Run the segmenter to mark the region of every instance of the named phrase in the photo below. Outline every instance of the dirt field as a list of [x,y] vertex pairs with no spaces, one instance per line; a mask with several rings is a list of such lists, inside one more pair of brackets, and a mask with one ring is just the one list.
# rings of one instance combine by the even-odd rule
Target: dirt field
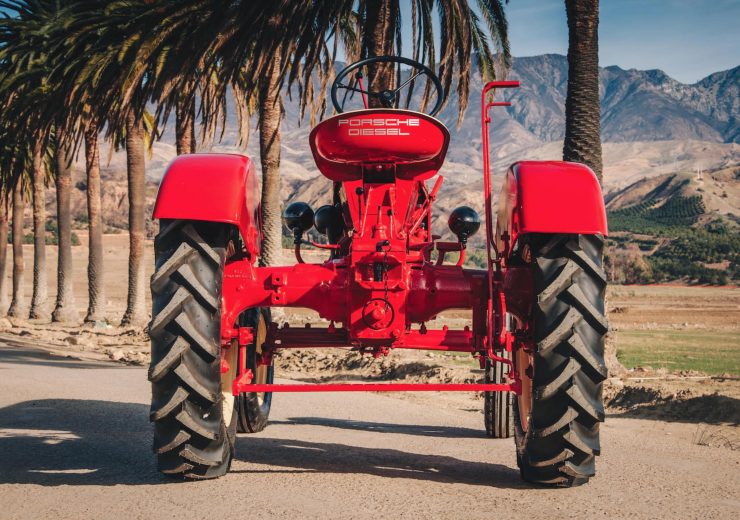
[[[627,373],[609,380],[605,393],[615,412],[649,414],[658,409],[662,418],[692,416],[696,420],[711,419],[732,424],[740,423],[740,291],[735,287],[720,288],[672,286],[612,286],[608,290],[609,318],[619,357],[628,369]],[[128,237],[124,234],[104,236],[108,325],[87,326],[51,324],[48,320],[0,320],[0,338],[22,345],[40,345],[59,354],[101,360],[113,360],[135,365],[145,365],[149,362],[148,339],[144,331],[114,327],[124,312],[127,278]],[[394,352],[387,358],[375,360],[337,349],[283,353],[278,360],[278,374],[307,381],[366,379],[460,382],[479,380],[482,376],[476,362],[466,355],[448,353]],[[87,247],[75,246],[75,296],[82,317],[87,306],[86,271]],[[48,245],[49,309],[53,307],[56,278],[56,247]],[[446,323],[462,327],[470,317],[465,313],[453,312],[441,317],[432,327]],[[288,310],[285,318],[294,323],[319,320],[314,313]],[[26,246],[26,295],[30,299],[32,272],[32,246]],[[469,407],[459,395],[435,396],[459,408]],[[152,249],[148,246],[145,258],[148,276],[153,268]],[[718,405],[706,409],[695,404],[705,398]],[[87,240],[85,233],[77,231],[83,245]],[[403,399],[429,399],[404,394]]]

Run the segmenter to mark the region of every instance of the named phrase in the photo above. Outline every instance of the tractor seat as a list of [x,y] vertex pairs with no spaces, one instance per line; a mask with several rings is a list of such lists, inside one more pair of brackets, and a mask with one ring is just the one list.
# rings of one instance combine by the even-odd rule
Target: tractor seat
[[382,109],[367,109],[339,114],[320,123],[311,131],[309,141],[316,165],[323,175],[333,181],[338,182],[357,180],[362,178],[363,167],[378,164],[394,164],[397,178],[423,180],[433,177],[443,164],[449,141],[449,131],[439,120],[425,114],[406,110]]

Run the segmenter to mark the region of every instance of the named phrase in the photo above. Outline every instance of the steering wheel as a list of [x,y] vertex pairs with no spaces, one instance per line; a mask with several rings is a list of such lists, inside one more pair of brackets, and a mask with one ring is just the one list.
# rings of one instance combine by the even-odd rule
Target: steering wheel
[[[432,83],[436,90],[436,102],[429,115],[434,116],[441,110],[444,98],[444,92],[440,80],[430,68],[416,61],[407,58],[392,56],[379,56],[362,60],[349,65],[339,73],[332,84],[331,93],[331,100],[337,113],[343,113],[346,92],[360,92],[366,109],[368,108],[369,98],[376,98],[382,106],[388,108],[398,108],[400,101],[400,91],[408,85],[412,86],[418,76],[425,75]],[[391,63],[408,65],[412,67],[412,74],[399,86],[393,90],[372,91],[369,84],[365,88],[362,81],[363,77],[361,69],[376,63]],[[338,92],[341,88],[346,91],[341,105],[338,100]],[[342,82],[347,76],[351,78],[348,85]],[[353,79],[349,74],[356,70],[358,70]]]

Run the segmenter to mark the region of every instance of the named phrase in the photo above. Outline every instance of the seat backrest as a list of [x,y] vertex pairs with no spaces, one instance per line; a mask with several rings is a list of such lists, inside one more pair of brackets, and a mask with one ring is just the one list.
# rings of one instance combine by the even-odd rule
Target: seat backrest
[[318,124],[310,134],[310,145],[317,166],[324,176],[334,181],[349,181],[361,178],[363,167],[379,164],[395,166],[396,176],[400,178],[424,180],[434,175],[442,167],[449,142],[449,131],[440,121],[428,115],[412,111],[389,109],[369,109],[339,114]]

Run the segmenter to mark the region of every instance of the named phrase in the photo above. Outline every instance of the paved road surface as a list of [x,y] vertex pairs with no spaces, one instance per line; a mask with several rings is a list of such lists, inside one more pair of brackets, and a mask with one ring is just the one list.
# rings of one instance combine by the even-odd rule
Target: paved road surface
[[446,408],[375,394],[275,395],[272,424],[262,434],[239,437],[236,461],[229,476],[216,481],[173,483],[156,473],[150,448],[150,427],[147,420],[149,390],[144,369],[58,358],[41,351],[0,345],[0,518],[203,518],[214,519],[237,518],[426,518],[622,518],[738,518],[740,514],[740,453],[726,449],[697,446],[692,440],[698,425],[610,417],[603,430],[603,448],[598,477],[586,486],[569,490],[536,489],[519,482],[512,441],[486,439],[483,435],[480,412]]

